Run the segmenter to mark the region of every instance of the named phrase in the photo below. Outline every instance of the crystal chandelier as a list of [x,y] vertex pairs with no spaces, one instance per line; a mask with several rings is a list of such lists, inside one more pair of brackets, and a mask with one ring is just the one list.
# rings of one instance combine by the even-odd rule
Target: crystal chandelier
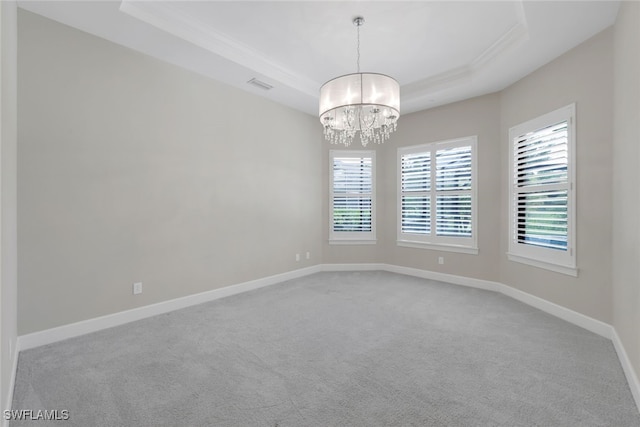
[[355,17],[352,22],[357,28],[357,73],[345,75],[331,80],[324,84],[320,90],[320,120],[324,128],[324,138],[334,144],[340,143],[349,146],[357,132],[360,131],[360,139],[363,146],[371,142],[382,143],[389,138],[390,134],[396,130],[397,122],[399,115],[399,86],[396,80],[386,75],[375,73],[360,73],[360,28],[364,23],[364,17]]

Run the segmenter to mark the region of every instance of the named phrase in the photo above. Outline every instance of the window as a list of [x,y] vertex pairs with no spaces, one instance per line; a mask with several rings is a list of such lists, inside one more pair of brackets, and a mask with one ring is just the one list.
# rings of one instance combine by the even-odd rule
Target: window
[[509,132],[510,146],[510,160],[509,247],[508,258],[513,261],[521,262],[571,275],[577,275],[574,244],[575,238],[575,193],[574,185],[575,171],[573,158],[575,154],[575,103],[512,128]]
[[476,209],[476,150],[477,136],[408,147],[398,148],[398,244],[402,246],[421,247],[477,254]]
[[331,172],[330,189],[330,242],[335,243],[359,244],[375,243],[375,151],[355,151],[331,150],[330,155]]

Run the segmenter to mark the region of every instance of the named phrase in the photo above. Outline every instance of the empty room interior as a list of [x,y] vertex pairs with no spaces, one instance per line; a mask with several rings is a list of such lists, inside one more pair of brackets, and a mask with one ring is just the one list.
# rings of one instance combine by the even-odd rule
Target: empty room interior
[[640,426],[640,1],[253,1],[22,1],[0,1],[0,199],[0,384],[3,425],[136,426]]

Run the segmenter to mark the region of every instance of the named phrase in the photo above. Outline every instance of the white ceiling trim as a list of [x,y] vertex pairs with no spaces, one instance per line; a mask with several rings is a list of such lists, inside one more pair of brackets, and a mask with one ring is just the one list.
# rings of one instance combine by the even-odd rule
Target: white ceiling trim
[[519,1],[517,7],[517,16],[518,22],[511,27],[506,33],[473,60],[470,66],[475,69],[479,69],[486,65],[489,62],[501,55],[507,54],[512,49],[529,40],[529,33],[523,6],[522,5],[522,1]]
[[401,97],[402,101],[427,97],[442,90],[471,80],[474,73],[473,69],[468,65],[464,65],[447,71],[410,84],[403,85],[401,88]]
[[268,58],[260,52],[220,32],[214,30],[206,24],[185,13],[167,2],[143,2],[127,0],[122,0],[120,7],[120,11],[173,35],[179,37],[226,59],[248,68],[255,70],[266,77],[310,96],[317,97],[319,91],[320,83],[313,81],[290,70],[281,64]]
[[522,1],[519,1],[516,6],[516,10],[517,22],[492,44],[477,56],[468,64],[426,78],[409,84],[403,85],[402,90],[402,97],[408,100],[415,100],[420,98],[424,98],[443,90],[472,80],[477,75],[482,73],[484,68],[491,62],[502,56],[508,55],[512,50],[529,39],[529,33],[526,18]]

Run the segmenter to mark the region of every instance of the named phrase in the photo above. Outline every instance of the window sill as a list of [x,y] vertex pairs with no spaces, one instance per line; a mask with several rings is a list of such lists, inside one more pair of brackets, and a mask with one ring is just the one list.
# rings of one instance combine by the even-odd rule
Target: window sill
[[373,245],[377,244],[377,240],[375,239],[370,240],[342,239],[330,239],[329,242],[330,245]]
[[511,253],[507,253],[508,260],[511,261],[520,263],[563,274],[575,277],[578,277],[578,269],[575,267],[571,267],[563,265],[555,264],[551,263],[517,255]]
[[422,249],[427,249],[450,252],[455,252],[460,253],[477,255],[479,253],[479,249],[476,247],[474,247],[444,244],[439,244],[420,242],[401,240],[397,240],[397,246]]

